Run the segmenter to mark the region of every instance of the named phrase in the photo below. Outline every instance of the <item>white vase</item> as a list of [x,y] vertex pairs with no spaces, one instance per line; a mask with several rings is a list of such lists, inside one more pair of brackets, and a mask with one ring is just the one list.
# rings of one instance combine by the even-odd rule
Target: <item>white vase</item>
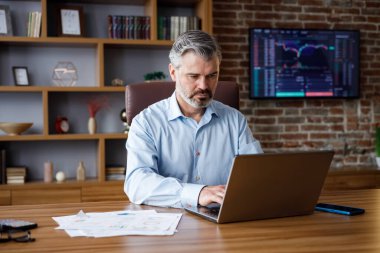
[[94,117],[90,117],[88,121],[88,128],[89,134],[95,134],[96,130],[96,121]]
[[77,180],[80,181],[84,181],[86,177],[85,168],[83,162],[84,161],[80,161],[78,166],[77,169]]
[[378,169],[380,169],[380,157],[376,157],[376,161]]

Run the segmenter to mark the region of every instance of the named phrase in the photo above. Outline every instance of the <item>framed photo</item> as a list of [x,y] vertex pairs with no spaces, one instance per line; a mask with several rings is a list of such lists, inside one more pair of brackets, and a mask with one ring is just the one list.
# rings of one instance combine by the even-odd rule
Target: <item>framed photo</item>
[[80,37],[84,36],[83,12],[83,8],[80,6],[62,6],[58,8],[58,36],[71,36]]
[[11,18],[9,6],[4,5],[0,5],[0,36],[13,36],[13,32],[12,27]]
[[26,86],[30,85],[29,83],[28,72],[27,67],[14,66],[13,69],[13,73],[14,77],[15,85],[22,86]]

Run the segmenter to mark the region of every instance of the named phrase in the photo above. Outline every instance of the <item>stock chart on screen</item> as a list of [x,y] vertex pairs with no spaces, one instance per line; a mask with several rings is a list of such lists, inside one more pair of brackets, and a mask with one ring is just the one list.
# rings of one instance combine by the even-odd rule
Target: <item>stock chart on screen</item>
[[295,29],[272,29],[250,28],[250,98],[304,98],[308,97],[319,98],[359,98],[359,32],[344,30],[317,30]]

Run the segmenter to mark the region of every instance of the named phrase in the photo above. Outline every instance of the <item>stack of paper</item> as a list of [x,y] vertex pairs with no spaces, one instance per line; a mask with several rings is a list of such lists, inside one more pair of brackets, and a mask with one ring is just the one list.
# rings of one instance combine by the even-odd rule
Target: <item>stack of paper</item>
[[82,211],[75,215],[56,217],[52,218],[60,225],[55,229],[63,229],[72,237],[82,236],[91,237],[106,237],[128,235],[172,235],[176,232],[176,228],[182,216],[182,213],[158,213],[154,210],[146,210],[144,211],[120,211],[97,213],[85,213]]

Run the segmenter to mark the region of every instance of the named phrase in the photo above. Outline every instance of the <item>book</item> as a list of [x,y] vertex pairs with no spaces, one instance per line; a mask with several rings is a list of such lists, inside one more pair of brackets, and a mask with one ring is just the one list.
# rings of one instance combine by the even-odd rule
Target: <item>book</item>
[[1,184],[5,184],[6,182],[6,150],[4,149],[2,149],[0,155],[0,166],[1,180],[0,182]]
[[41,27],[41,22],[42,16],[41,12],[37,12],[37,14],[35,15],[37,15],[35,27],[35,32],[34,37],[40,37]]
[[113,24],[112,19],[113,19],[112,15],[108,15],[107,17],[108,25],[108,36],[109,38],[113,38]]
[[110,180],[108,181],[115,180],[125,180],[125,175],[117,174],[113,175],[106,175],[106,180]]
[[6,170],[6,175],[7,177],[12,176],[20,176],[25,177],[26,175],[26,167],[7,167]]
[[6,183],[9,184],[17,184],[21,183],[21,184],[25,183],[25,180],[27,171],[26,167],[7,167],[6,170]]
[[118,167],[107,167],[106,170],[106,174],[125,174],[126,170],[126,168],[122,166]]

